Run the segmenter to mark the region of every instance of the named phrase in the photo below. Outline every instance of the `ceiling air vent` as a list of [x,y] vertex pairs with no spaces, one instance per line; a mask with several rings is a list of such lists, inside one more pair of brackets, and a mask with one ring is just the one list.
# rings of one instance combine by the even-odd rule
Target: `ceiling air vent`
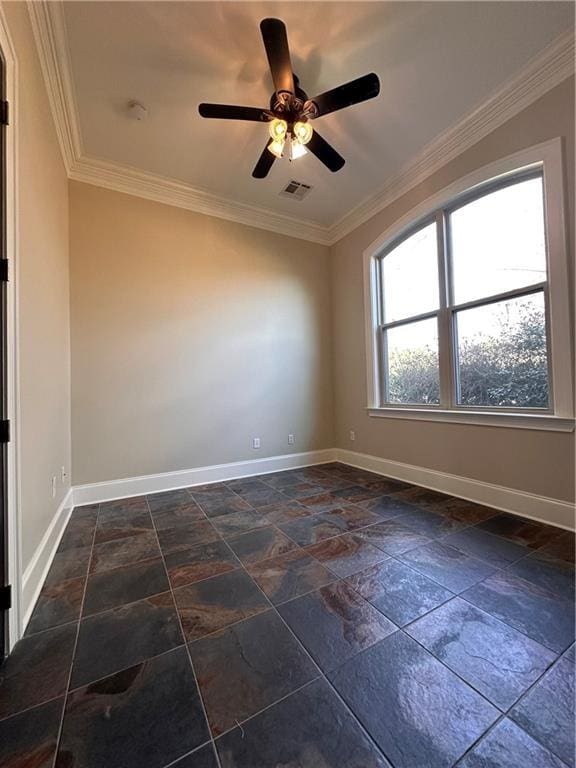
[[296,200],[301,200],[305,198],[312,188],[310,185],[293,180],[292,179],[279,194],[282,196],[289,197]]

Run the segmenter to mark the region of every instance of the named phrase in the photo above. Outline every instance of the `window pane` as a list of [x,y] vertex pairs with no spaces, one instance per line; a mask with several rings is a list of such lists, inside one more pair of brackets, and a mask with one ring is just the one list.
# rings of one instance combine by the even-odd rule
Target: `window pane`
[[384,319],[386,323],[436,310],[438,306],[438,282],[436,224],[432,223],[409,237],[388,253],[383,259],[383,281]]
[[544,408],[548,406],[548,379],[544,297],[542,293],[457,312],[458,363],[459,373],[459,403],[469,406],[484,406]]
[[461,303],[545,281],[546,276],[545,237],[542,178],[536,178],[514,184],[486,195],[469,203],[451,214],[450,222],[455,303]]
[[386,330],[387,372],[388,403],[439,404],[439,376],[437,319],[433,318],[392,328]]

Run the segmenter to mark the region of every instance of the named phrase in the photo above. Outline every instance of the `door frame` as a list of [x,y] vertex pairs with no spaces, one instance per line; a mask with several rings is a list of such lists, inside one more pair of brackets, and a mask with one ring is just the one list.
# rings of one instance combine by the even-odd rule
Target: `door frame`
[[8,582],[12,587],[12,604],[8,617],[7,651],[11,651],[22,634],[21,598],[22,588],[21,522],[20,511],[20,444],[19,435],[20,417],[18,351],[18,273],[19,269],[18,248],[19,229],[18,224],[18,77],[17,59],[3,8],[0,4],[0,48],[5,70],[5,97],[9,104],[10,115],[9,124],[5,129],[5,188],[6,192],[5,211],[6,233],[5,256],[8,260],[9,278],[6,295],[6,317],[7,353],[6,366],[7,402],[7,417],[10,422],[10,441],[7,446],[7,536]]

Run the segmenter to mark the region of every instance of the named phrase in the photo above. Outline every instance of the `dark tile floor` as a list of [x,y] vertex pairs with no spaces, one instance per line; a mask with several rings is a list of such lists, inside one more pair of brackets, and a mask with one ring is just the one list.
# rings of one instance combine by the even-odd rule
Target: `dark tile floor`
[[15,768],[409,768],[574,768],[574,534],[342,465],[330,464],[78,508],[74,511],[24,637],[0,671],[0,765]]

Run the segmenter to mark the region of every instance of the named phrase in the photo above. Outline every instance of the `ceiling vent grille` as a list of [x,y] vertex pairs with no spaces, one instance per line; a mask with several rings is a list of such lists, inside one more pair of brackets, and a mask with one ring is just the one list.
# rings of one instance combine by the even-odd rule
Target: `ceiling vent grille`
[[301,200],[305,198],[312,188],[310,185],[293,180],[292,179],[279,194],[282,196],[289,197],[296,200]]

